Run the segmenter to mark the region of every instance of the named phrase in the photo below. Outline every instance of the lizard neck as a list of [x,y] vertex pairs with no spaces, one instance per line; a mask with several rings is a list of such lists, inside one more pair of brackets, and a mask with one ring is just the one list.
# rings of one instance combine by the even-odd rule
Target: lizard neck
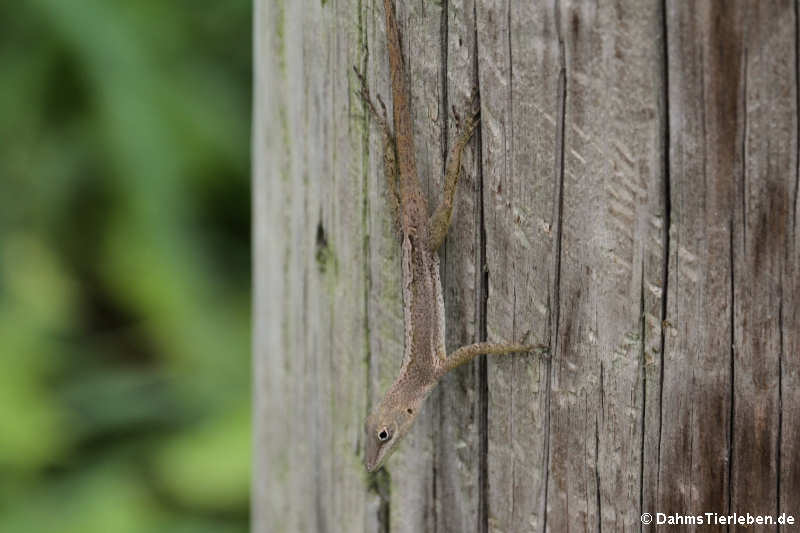
[[386,401],[396,405],[403,405],[409,403],[414,403],[421,404],[427,397],[436,385],[438,381],[438,375],[434,373],[429,372],[425,366],[421,367],[412,362],[404,367],[385,395]]

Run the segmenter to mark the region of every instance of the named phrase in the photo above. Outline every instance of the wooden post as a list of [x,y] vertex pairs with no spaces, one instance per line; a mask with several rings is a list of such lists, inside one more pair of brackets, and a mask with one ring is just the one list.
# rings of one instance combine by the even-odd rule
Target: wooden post
[[411,86],[419,171],[432,206],[440,198],[445,155],[456,130],[451,108],[464,109],[473,86],[479,88],[482,123],[465,157],[452,230],[441,253],[449,349],[476,340],[532,340],[553,346],[551,360],[520,356],[480,360],[445,379],[432,395],[413,432],[379,475],[369,476],[363,466],[363,420],[399,369],[403,343],[399,250],[382,172],[379,131],[369,122],[356,95],[352,65],[366,71],[372,92],[390,100],[382,5],[374,0],[255,1],[254,212],[254,532],[638,531],[642,513],[800,515],[800,208],[798,204],[798,8],[792,1],[567,1],[466,0],[396,2]]

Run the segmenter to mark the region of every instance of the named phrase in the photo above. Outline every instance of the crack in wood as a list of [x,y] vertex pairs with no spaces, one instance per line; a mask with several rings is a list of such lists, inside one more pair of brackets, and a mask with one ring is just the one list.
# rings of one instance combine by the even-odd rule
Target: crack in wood
[[735,406],[735,354],[735,289],[734,248],[733,215],[731,214],[729,233],[730,246],[729,251],[730,281],[730,321],[729,325],[730,331],[730,401],[728,450],[727,454],[728,478],[728,494],[727,511],[730,515],[732,511],[733,473],[734,436]]
[[[778,323],[779,341],[778,368],[778,414],[776,446],[776,464],[777,468],[776,477],[776,515],[780,514],[781,510],[781,472],[783,424],[783,381],[784,335],[784,319],[783,306],[784,302],[783,293],[783,269],[781,269],[779,285]],[[778,529],[780,532],[780,525]]]
[[[639,514],[641,515],[644,511],[643,505],[644,499],[644,466],[645,447],[646,427],[647,385],[646,350],[647,343],[646,338],[646,320],[644,274],[645,269],[643,265],[640,276],[640,303],[639,307],[640,327],[640,357],[642,385],[642,399],[640,447],[640,454],[639,459],[640,463],[639,474]],[[640,524],[640,532],[644,525]]]
[[[800,0],[796,0],[793,5],[795,22],[795,105],[796,125],[795,152],[800,154],[800,20],[798,20],[800,13],[798,7]],[[793,203],[793,214],[792,235],[796,241],[797,230],[798,196],[800,193],[800,157],[796,156],[795,189]]]
[[[488,481],[488,366],[486,357],[480,357],[478,361],[478,385],[479,425],[480,443],[479,450],[480,464],[479,468],[480,476],[479,499],[479,527],[481,533],[488,533],[488,496],[489,492]],[[479,317],[479,341],[484,341],[488,340],[487,319],[489,272],[488,271],[486,251],[486,233],[484,183],[484,176],[479,164],[477,178],[479,194],[479,236],[479,292],[480,296],[478,309]],[[481,161],[480,146],[479,142],[478,147],[478,160]],[[478,126],[478,136],[482,131],[482,127]]]
[[[663,66],[663,104],[664,108],[663,157],[663,188],[664,216],[662,228],[662,281],[663,285],[661,307],[660,349],[659,380],[659,401],[658,440],[656,478],[656,493],[658,493],[660,483],[663,418],[663,405],[664,375],[666,340],[665,334],[668,308],[670,245],[671,207],[670,140],[671,131],[670,126],[669,75],[669,61],[668,20],[666,0],[662,0]],[[675,272],[677,276],[677,263]]]
[[[600,421],[596,412],[595,421],[595,480],[596,500],[598,533],[602,533],[602,511],[601,490],[600,485],[601,483],[599,469],[599,431]],[[602,398],[603,390],[602,381],[601,379],[600,393]],[[601,370],[602,368],[602,362],[601,364]]]
[[553,280],[551,313],[553,317],[550,334],[551,355],[547,362],[547,371],[545,409],[545,433],[544,440],[545,444],[544,457],[546,464],[544,480],[544,495],[541,512],[543,517],[542,531],[547,531],[550,470],[551,410],[552,382],[552,371],[553,359],[558,353],[559,347],[560,297],[563,221],[564,160],[565,148],[565,135],[567,84],[566,62],[564,42],[561,31],[560,0],[554,0],[555,27],[559,46],[559,62],[558,101],[557,106],[559,114],[556,134],[557,138],[555,178],[554,219],[556,223],[556,235],[554,241],[553,264]]

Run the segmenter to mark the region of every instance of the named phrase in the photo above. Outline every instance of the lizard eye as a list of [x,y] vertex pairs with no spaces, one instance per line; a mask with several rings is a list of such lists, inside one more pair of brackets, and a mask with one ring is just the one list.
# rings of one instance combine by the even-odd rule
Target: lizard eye
[[390,438],[390,434],[386,428],[383,428],[378,434],[378,438],[381,442],[385,442],[386,441]]

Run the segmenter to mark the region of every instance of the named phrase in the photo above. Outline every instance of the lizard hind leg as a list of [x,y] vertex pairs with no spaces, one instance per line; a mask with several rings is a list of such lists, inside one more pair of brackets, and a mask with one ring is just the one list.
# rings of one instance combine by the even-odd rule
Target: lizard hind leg
[[[445,174],[443,198],[430,220],[431,234],[431,251],[437,250],[445,240],[450,224],[452,213],[454,197],[461,168],[461,158],[463,151],[470,139],[479,121],[479,111],[475,111],[467,120],[456,139],[448,157]],[[454,114],[458,123],[458,116],[453,109]],[[474,95],[470,107],[474,103]]]
[[359,95],[364,103],[367,110],[380,127],[382,136],[384,167],[384,171],[388,184],[394,211],[397,215],[396,220],[399,225],[400,221],[399,218],[400,210],[400,197],[397,183],[398,179],[398,169],[396,153],[396,142],[389,126],[387,111],[382,99],[378,95],[378,103],[381,109],[380,113],[372,100],[365,77],[354,66],[353,68],[361,84]]
[[482,354],[493,355],[501,355],[513,353],[521,353],[538,351],[540,354],[546,353],[549,348],[545,345],[540,344],[532,345],[512,343],[496,343],[483,342],[464,346],[451,353],[445,360],[442,365],[440,371],[442,375],[472,360],[477,356]]

